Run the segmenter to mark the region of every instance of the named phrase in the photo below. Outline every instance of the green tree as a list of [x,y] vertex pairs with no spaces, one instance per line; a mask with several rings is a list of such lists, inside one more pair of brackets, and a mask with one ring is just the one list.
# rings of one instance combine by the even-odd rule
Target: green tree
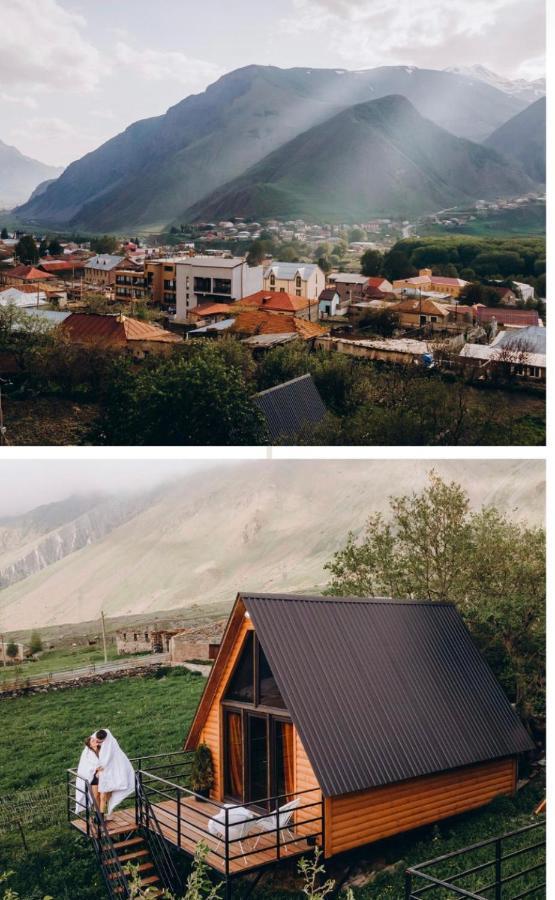
[[415,276],[417,272],[406,253],[401,250],[396,250],[395,247],[385,255],[383,263],[382,272],[385,277],[391,281]]
[[4,225],[0,233],[0,240],[4,240],[9,238],[9,234],[7,229]]
[[34,630],[31,635],[29,646],[30,651],[32,655],[35,655],[43,650],[43,644],[40,633]]
[[359,321],[359,327],[362,329],[367,329],[377,335],[384,337],[391,337],[399,326],[399,314],[393,310],[386,308],[382,309],[370,310],[364,313]]
[[329,274],[332,268],[332,264],[327,256],[319,256],[316,261],[319,267],[325,275]]
[[118,246],[118,239],[112,235],[103,235],[101,236],[92,238],[90,242],[90,247],[93,252],[99,254],[113,254],[116,250]]
[[48,251],[51,256],[60,256],[63,252],[63,248],[60,242],[57,238],[53,238],[50,242],[48,246]]
[[361,596],[386,595],[401,599],[421,599],[452,602],[458,607],[471,631],[480,638],[486,652],[501,649],[501,655],[496,664],[497,674],[510,684],[510,692],[524,717],[543,712],[545,701],[544,660],[545,642],[545,530],[510,519],[491,506],[472,511],[467,493],[455,482],[447,483],[432,471],[427,487],[420,492],[390,498],[390,515],[387,519],[380,513],[371,515],[361,540],[350,534],[345,545],[326,566],[331,575],[329,594],[351,594]]
[[254,240],[250,246],[246,258],[247,264],[251,267],[260,266],[263,262],[266,256],[266,248],[264,242],[261,240]]
[[359,227],[355,227],[350,229],[348,233],[348,241],[349,243],[366,241],[367,237],[367,233]]
[[48,250],[48,242],[46,238],[42,238],[40,242],[38,251],[39,255],[39,257],[43,257],[47,254]]
[[29,265],[36,264],[39,260],[39,255],[36,243],[32,235],[26,234],[21,237],[16,246],[15,253],[18,259],[22,264]]
[[262,417],[252,401],[242,373],[239,369],[226,364],[216,345],[191,340],[190,346],[168,358],[146,360],[138,367],[128,359],[117,359],[114,364],[115,370],[109,381],[105,403],[105,418],[97,439],[102,443],[124,445],[225,445],[266,443],[266,435]]
[[7,645],[6,650],[6,654],[9,659],[14,660],[18,655],[18,646],[14,641],[10,641]]
[[381,272],[384,260],[383,256],[379,251],[372,249],[368,249],[363,254],[360,261],[361,269],[361,274],[370,277],[379,276]]

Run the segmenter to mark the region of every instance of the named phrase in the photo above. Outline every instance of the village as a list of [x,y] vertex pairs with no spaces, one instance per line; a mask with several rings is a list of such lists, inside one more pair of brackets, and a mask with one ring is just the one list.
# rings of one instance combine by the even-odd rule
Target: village
[[[376,259],[384,258],[371,241],[343,242],[342,258],[328,257],[313,261],[283,261],[266,252],[255,240],[245,256],[232,255],[225,250],[181,242],[175,247],[152,247],[134,240],[112,241],[113,252],[94,252],[89,242],[74,242],[3,233],[0,243],[0,311],[16,310],[19,317],[12,327],[25,332],[22,320],[54,331],[72,346],[127,355],[137,364],[149,356],[171,356],[186,341],[216,342],[230,338],[242,344],[258,362],[275,349],[296,343],[311,352],[323,351],[390,365],[447,372],[463,379],[496,385],[521,384],[542,392],[546,379],[545,301],[536,294],[535,284],[506,278],[476,277],[471,280],[440,273],[446,266],[411,267],[414,274],[396,278],[364,273],[378,269]],[[298,389],[311,395],[295,426],[296,434],[322,420],[326,410],[313,385],[301,384]],[[18,364],[7,340],[0,350],[0,378],[18,377]],[[272,439],[283,437],[281,422],[270,422],[263,408]],[[285,406],[296,405],[287,386],[283,392]],[[24,252],[34,253],[36,262],[21,262]],[[373,223],[366,223],[363,234],[368,237]],[[388,251],[392,259],[402,242]],[[287,419],[291,412],[284,408],[280,419]]]

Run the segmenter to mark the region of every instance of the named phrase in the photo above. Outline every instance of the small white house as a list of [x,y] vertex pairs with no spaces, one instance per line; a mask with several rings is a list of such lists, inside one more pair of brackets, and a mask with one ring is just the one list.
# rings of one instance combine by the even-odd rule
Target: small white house
[[243,257],[226,258],[222,257],[196,256],[180,259],[176,263],[176,322],[185,323],[191,310],[204,303],[231,303],[263,289],[263,267],[249,267]]
[[264,268],[264,277],[263,289],[269,291],[281,291],[294,296],[301,296],[313,300],[318,299],[326,283],[325,275],[318,265],[314,264],[279,262],[274,262]]

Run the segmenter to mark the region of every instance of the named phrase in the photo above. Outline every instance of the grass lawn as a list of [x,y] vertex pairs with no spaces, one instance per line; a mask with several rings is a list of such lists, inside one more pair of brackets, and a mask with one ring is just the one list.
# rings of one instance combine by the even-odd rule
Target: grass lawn
[[[66,768],[76,765],[85,737],[95,728],[105,726],[112,729],[130,757],[174,750],[181,748],[204,684],[204,679],[182,669],[173,669],[160,679],[152,675],[2,701],[2,727],[0,731],[0,798],[28,789],[37,789],[63,783]],[[9,885],[26,900],[37,900],[48,894],[56,900],[103,900],[105,893],[91,847],[65,825],[65,811],[62,800],[52,811],[51,822],[26,827],[27,851],[18,832],[0,833],[0,871],[13,870]],[[419,862],[530,823],[532,811],[544,792],[543,779],[537,778],[514,798],[502,798],[483,810],[371,846],[357,856],[374,867],[377,859],[386,864],[402,860],[407,864]],[[403,895],[403,879],[400,873],[382,873],[370,886],[355,889],[356,900],[399,900]],[[270,875],[253,896],[261,900],[300,900],[299,882],[280,872],[278,876]],[[330,864],[330,875],[336,878],[335,864]]]

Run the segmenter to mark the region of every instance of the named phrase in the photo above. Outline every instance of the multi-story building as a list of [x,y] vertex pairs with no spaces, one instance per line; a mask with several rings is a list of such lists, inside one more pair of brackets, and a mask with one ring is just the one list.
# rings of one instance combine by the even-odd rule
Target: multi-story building
[[144,270],[126,269],[117,269],[115,273],[114,294],[114,299],[121,302],[140,301],[147,299],[149,295],[146,285]]
[[393,289],[396,293],[401,292],[409,296],[414,296],[423,292],[435,292],[446,293],[453,297],[458,297],[468,282],[459,278],[440,276],[433,275],[432,270],[428,268],[420,269],[418,276],[402,279],[395,280],[393,283]]
[[191,310],[204,303],[231,303],[262,289],[263,273],[262,267],[249,267],[243,257],[223,258],[198,256],[176,260],[176,321],[186,323]]
[[312,264],[281,262],[274,262],[264,268],[263,289],[269,291],[282,291],[293,295],[305,297],[311,300],[317,300],[326,285],[325,275],[318,265]]
[[146,260],[144,267],[144,273],[145,285],[148,291],[150,299],[156,304],[175,307],[176,305],[176,265],[180,258],[168,258],[162,259]]
[[121,256],[109,254],[99,254],[86,261],[84,268],[84,279],[86,285],[102,288],[114,285],[116,271],[122,264],[125,258]]

